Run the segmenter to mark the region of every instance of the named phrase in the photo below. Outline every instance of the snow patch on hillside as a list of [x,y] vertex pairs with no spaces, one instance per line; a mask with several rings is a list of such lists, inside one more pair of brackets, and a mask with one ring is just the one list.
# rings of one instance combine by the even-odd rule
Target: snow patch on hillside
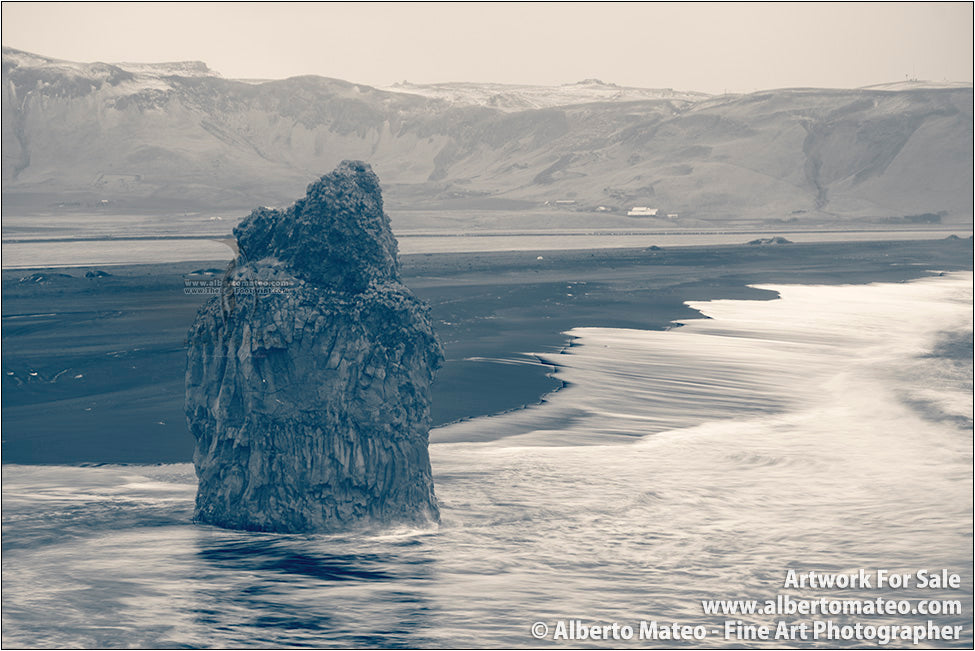
[[220,77],[220,74],[212,70],[203,61],[177,61],[179,62],[145,63],[123,62],[112,64],[122,69],[137,75],[157,77],[169,76],[190,77],[200,78],[205,77]]
[[412,94],[446,101],[452,104],[482,106],[508,111],[548,108],[595,102],[615,102],[661,100],[696,102],[711,97],[705,93],[667,89],[656,89],[624,87],[594,79],[588,79],[576,83],[553,86],[460,82],[428,84],[416,84],[404,81],[379,89],[395,92]]

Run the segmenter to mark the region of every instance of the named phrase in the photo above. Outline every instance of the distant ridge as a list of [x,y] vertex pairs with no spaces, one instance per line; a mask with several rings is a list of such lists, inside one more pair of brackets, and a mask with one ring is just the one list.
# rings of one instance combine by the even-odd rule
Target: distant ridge
[[3,206],[21,213],[98,210],[149,212],[226,209],[247,211],[255,205],[289,202],[312,179],[346,159],[368,159],[384,180],[390,209],[554,210],[623,217],[635,205],[660,210],[639,225],[703,225],[739,219],[775,220],[797,225],[862,220],[886,223],[913,215],[934,214],[945,223],[972,222],[973,93],[971,84],[900,82],[859,89],[782,89],[718,96],[679,90],[628,88],[592,78],[555,87],[477,83],[397,84],[386,89],[312,75],[270,81],[226,79],[201,62],[106,64],[62,61],[3,47]]
[[885,90],[892,91],[915,90],[956,89],[971,89],[974,85],[969,82],[951,82],[945,81],[941,82],[914,80],[906,80],[904,81],[878,84],[862,87],[865,90]]
[[4,45],[2,49],[5,72],[8,65],[12,67],[29,67],[71,70],[81,74],[91,74],[95,71],[110,68],[116,68],[139,75],[198,77],[217,77],[221,76],[201,61],[184,61],[153,63],[124,62],[110,63],[97,62],[89,63],[81,63],[47,57],[9,47]]

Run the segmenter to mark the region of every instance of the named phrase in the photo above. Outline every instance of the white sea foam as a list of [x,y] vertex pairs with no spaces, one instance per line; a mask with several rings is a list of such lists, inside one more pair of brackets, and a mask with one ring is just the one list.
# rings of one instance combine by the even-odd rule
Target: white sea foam
[[[433,444],[431,452],[444,521],[439,530],[320,536],[283,536],[191,527],[192,467],[4,468],[4,629],[6,644],[113,646],[300,644],[336,646],[537,646],[529,633],[531,622],[573,618],[593,622],[671,621],[718,624],[701,611],[700,598],[771,598],[784,591],[809,597],[962,599],[963,615],[937,618],[938,623],[964,625],[969,644],[972,583],[971,354],[932,355],[946,339],[971,340],[972,273],[955,273],[908,283],[834,287],[764,286],[780,295],[777,300],[694,302],[705,316],[666,332],[579,328],[568,354],[548,356],[570,385],[536,408],[460,423],[434,432],[434,438],[506,434],[494,442]],[[782,590],[789,569],[826,571],[948,569],[963,575],[962,590],[838,591]],[[871,617],[869,624],[922,624],[920,616]],[[724,640],[709,636],[700,646],[724,646]]]

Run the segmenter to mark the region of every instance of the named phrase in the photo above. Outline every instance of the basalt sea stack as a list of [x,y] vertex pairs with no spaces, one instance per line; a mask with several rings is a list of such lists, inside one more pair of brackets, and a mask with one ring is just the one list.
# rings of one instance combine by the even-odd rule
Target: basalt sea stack
[[186,414],[196,442],[194,461],[199,481],[195,520],[228,528],[284,532],[334,531],[359,524],[431,522],[439,519],[428,453],[430,385],[444,357],[422,304],[399,280],[397,244],[384,211],[378,178],[366,163],[346,161],[307,188],[307,195],[285,210],[258,208],[234,230],[240,254],[228,269],[221,292],[202,307],[190,331],[186,385]]

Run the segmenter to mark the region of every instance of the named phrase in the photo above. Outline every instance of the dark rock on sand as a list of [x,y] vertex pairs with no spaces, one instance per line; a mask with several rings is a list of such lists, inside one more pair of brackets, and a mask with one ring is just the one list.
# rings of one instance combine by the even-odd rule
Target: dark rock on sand
[[113,276],[111,274],[102,270],[96,270],[90,270],[85,273],[85,278],[101,278]]
[[23,277],[18,281],[21,283],[27,283],[44,284],[58,281],[59,280],[70,279],[74,277],[69,274],[50,272],[36,272]]
[[429,460],[430,386],[444,356],[428,320],[426,307],[400,282],[396,243],[385,214],[378,179],[367,164],[347,161],[308,187],[307,196],[285,210],[258,208],[235,229],[240,254],[227,271],[221,294],[202,307],[191,330],[186,379],[186,414],[196,442],[194,461],[199,480],[195,516],[197,521],[230,528],[286,532],[331,531],[359,524],[426,523],[439,519]]
[[748,242],[747,244],[764,246],[773,245],[792,244],[793,242],[781,236],[776,236],[769,238],[759,238]]
[[201,269],[195,270],[186,275],[195,276],[208,276],[223,275],[226,271],[225,269],[211,268]]

